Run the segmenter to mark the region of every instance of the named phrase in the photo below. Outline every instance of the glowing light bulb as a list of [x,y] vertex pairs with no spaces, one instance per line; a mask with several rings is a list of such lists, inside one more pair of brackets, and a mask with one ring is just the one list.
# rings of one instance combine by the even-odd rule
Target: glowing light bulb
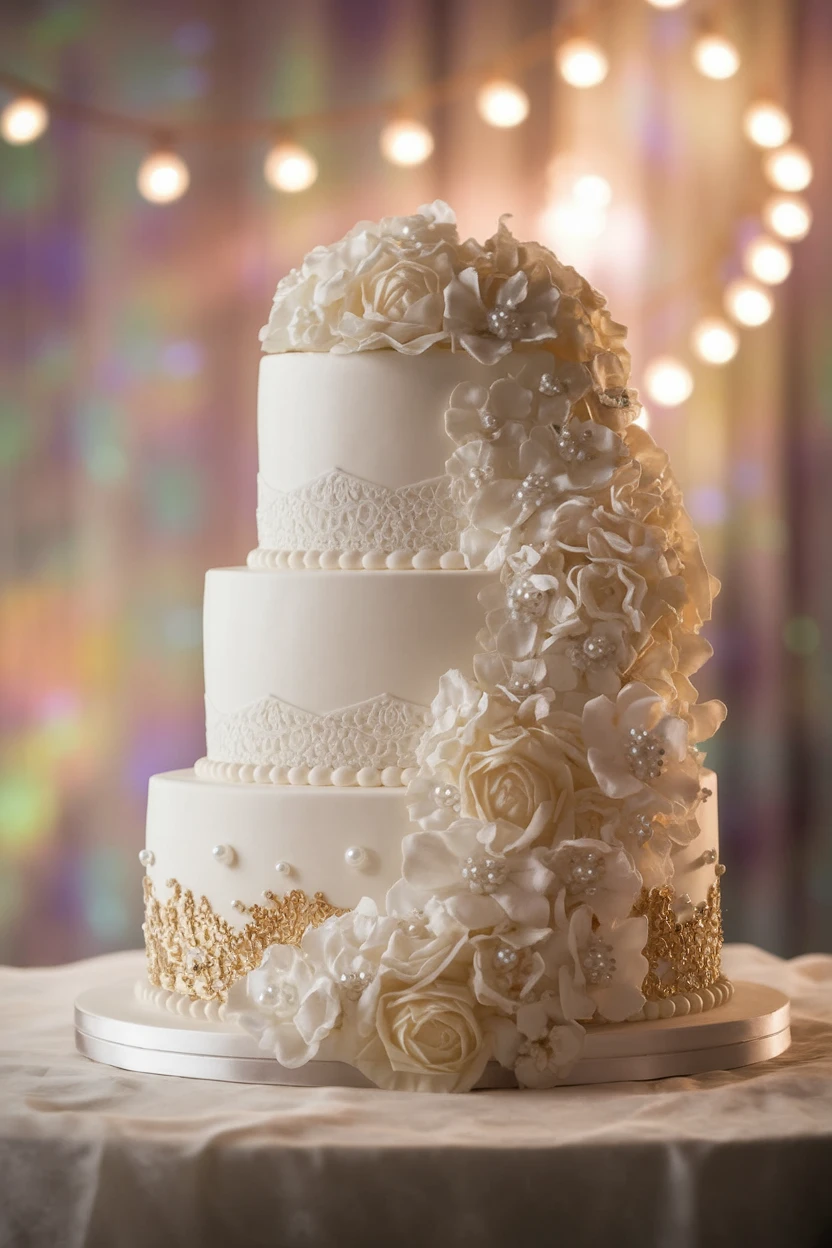
[[264,175],[268,184],[280,191],[294,193],[308,189],[318,178],[318,164],[312,155],[301,146],[291,143],[276,144],[268,153],[264,163]]
[[656,359],[649,364],[645,372],[645,383],[648,394],[659,404],[666,407],[675,407],[686,401],[693,391],[693,378],[689,370],[681,361],[669,356],[663,356]]
[[604,209],[608,207],[612,198],[612,189],[608,181],[600,175],[586,174],[577,178],[573,187],[573,196],[576,202],[583,207],[594,209]]
[[812,213],[805,201],[797,196],[777,195],[768,200],[762,210],[763,219],[768,227],[781,238],[791,241],[796,241],[805,237],[811,227],[812,221]]
[[188,188],[190,177],[187,166],[175,153],[168,151],[159,151],[152,154],[143,161],[138,171],[137,182],[140,193],[148,201],[156,203],[168,203],[180,198]]
[[729,284],[725,291],[724,300],[726,309],[731,317],[740,324],[747,327],[757,327],[768,321],[773,313],[774,305],[773,300],[769,292],[755,282],[745,279],[737,279]]
[[718,317],[707,317],[700,320],[694,327],[692,332],[691,345],[697,356],[706,363],[720,365],[727,363],[736,355],[739,344],[739,337],[735,329],[726,321]]
[[792,131],[792,123],[786,111],[778,105],[769,101],[758,101],[749,106],[743,117],[743,127],[746,137],[757,146],[765,148],[777,148],[787,141]]
[[789,192],[801,191],[809,185],[813,176],[812,162],[805,150],[796,145],[789,145],[772,152],[764,158],[763,167],[766,178],[778,189]]
[[485,84],[477,94],[476,103],[479,114],[486,123],[499,128],[509,128],[521,124],[528,116],[530,105],[528,95],[518,85],[506,80],[494,80]]
[[681,7],[687,0],[648,0],[648,2],[653,7],[662,10],[671,10]]
[[760,236],[749,243],[743,254],[743,266],[749,274],[766,284],[776,285],[785,281],[792,269],[792,259],[790,251],[783,243],[765,236]]
[[32,97],[18,97],[7,104],[0,114],[0,133],[7,142],[14,145],[21,145],[34,141],[44,133],[49,123],[49,114],[42,102]]
[[718,81],[732,77],[738,70],[740,63],[739,53],[735,45],[722,35],[710,33],[701,35],[695,42],[693,48],[693,58],[695,67],[705,76]]
[[601,47],[593,41],[583,37],[574,37],[567,40],[558,47],[556,53],[556,64],[561,75],[568,84],[577,88],[589,88],[602,82],[607,75],[609,66],[607,56]]
[[432,154],[434,147],[434,140],[430,130],[419,122],[408,120],[390,122],[382,131],[380,138],[380,146],[383,155],[393,163],[402,166],[414,166],[422,163]]

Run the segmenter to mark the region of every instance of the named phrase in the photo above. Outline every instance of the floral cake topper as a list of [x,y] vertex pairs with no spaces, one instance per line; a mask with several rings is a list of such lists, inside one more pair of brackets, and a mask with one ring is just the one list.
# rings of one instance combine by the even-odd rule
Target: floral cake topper
[[[445,425],[453,451],[447,464],[462,519],[461,547],[468,566],[492,569],[495,579],[480,595],[484,616],[471,678],[453,670],[442,676],[407,798],[414,831],[404,838],[402,877],[389,892],[383,913],[369,900],[305,933],[299,948],[273,945],[259,968],[230,989],[229,1011],[289,1068],[319,1056],[350,1062],[381,1088],[458,1091],[473,1088],[491,1059],[511,1069],[521,1086],[548,1087],[562,1078],[580,1056],[588,1024],[627,1020],[643,1008],[648,919],[633,914],[641,888],[659,887],[672,879],[673,849],[697,837],[704,760],[697,746],[715,732],[725,713],[721,702],[699,703],[691,678],[712,651],[699,635],[715,591],[665,455],[639,426],[621,328],[610,319],[601,296],[542,246],[514,241],[504,221],[486,245],[459,241],[451,210],[438,202],[411,216],[361,224],[332,248],[318,248],[280,285],[264,339],[265,350],[361,350],[386,346],[414,354],[442,344],[491,364],[514,351],[513,364],[489,385],[459,384],[449,397]],[[544,361],[523,351],[528,343],[549,349]]]

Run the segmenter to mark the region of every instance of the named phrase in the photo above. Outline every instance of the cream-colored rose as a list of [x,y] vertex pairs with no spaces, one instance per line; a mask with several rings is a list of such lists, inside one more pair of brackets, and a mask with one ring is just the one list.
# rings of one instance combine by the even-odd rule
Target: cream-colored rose
[[553,803],[553,822],[557,822],[571,811],[573,799],[573,774],[557,737],[546,728],[520,728],[505,734],[488,749],[472,750],[465,758],[459,773],[461,814],[491,823],[502,818],[522,828],[526,828],[543,802]]
[[431,1087],[438,1091],[466,1091],[476,1082],[487,1060],[487,1050],[475,1011],[475,999],[468,986],[439,980],[425,985],[381,994],[377,1000],[376,1028],[394,1077],[385,1086],[407,1086],[407,1075],[422,1080],[428,1075]]

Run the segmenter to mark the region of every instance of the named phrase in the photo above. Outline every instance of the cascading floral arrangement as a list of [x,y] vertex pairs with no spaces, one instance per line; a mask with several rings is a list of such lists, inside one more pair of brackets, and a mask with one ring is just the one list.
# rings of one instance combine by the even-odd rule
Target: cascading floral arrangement
[[462,1092],[475,1086],[490,1059],[510,1068],[521,1086],[546,1087],[560,1080],[580,1056],[588,1024],[629,1019],[642,1009],[648,919],[632,914],[640,890],[665,885],[673,876],[672,850],[697,836],[704,758],[696,747],[714,733],[725,714],[721,702],[699,703],[690,679],[712,651],[698,634],[715,592],[666,456],[634,421],[639,412],[620,326],[611,320],[602,297],[540,244],[515,241],[504,220],[488,242],[459,241],[452,211],[439,201],[408,217],[359,224],[336,246],[317,249],[280,284],[263,341],[266,350],[462,349],[484,364],[513,358],[490,385],[461,383],[450,396],[445,428],[455,449],[447,464],[465,522],[461,545],[468,567],[492,569],[495,579],[480,596],[485,616],[471,679],[454,670],[442,676],[407,798],[414,829],[404,840],[402,877],[389,892],[384,913],[369,900],[305,933],[300,947],[274,945],[259,968],[229,991],[228,1012],[290,1069],[318,1057],[350,1062],[381,1088]]

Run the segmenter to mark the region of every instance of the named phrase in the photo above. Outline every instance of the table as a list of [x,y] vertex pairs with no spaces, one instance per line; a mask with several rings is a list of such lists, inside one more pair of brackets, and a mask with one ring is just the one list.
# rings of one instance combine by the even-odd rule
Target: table
[[72,1005],[82,988],[141,972],[143,954],[131,951],[54,969],[0,969],[0,1240],[1,1248],[114,1248],[237,1245],[289,1248],[446,1246],[655,1245],[820,1247],[832,1241],[832,956],[809,955],[786,962],[750,946],[728,946],[723,962],[730,977],[771,984],[792,996],[793,1046],[770,1063],[684,1079],[557,1089],[551,1093],[484,1092],[461,1097],[392,1094],[366,1089],[263,1087],[134,1074],[89,1062],[74,1051]]

